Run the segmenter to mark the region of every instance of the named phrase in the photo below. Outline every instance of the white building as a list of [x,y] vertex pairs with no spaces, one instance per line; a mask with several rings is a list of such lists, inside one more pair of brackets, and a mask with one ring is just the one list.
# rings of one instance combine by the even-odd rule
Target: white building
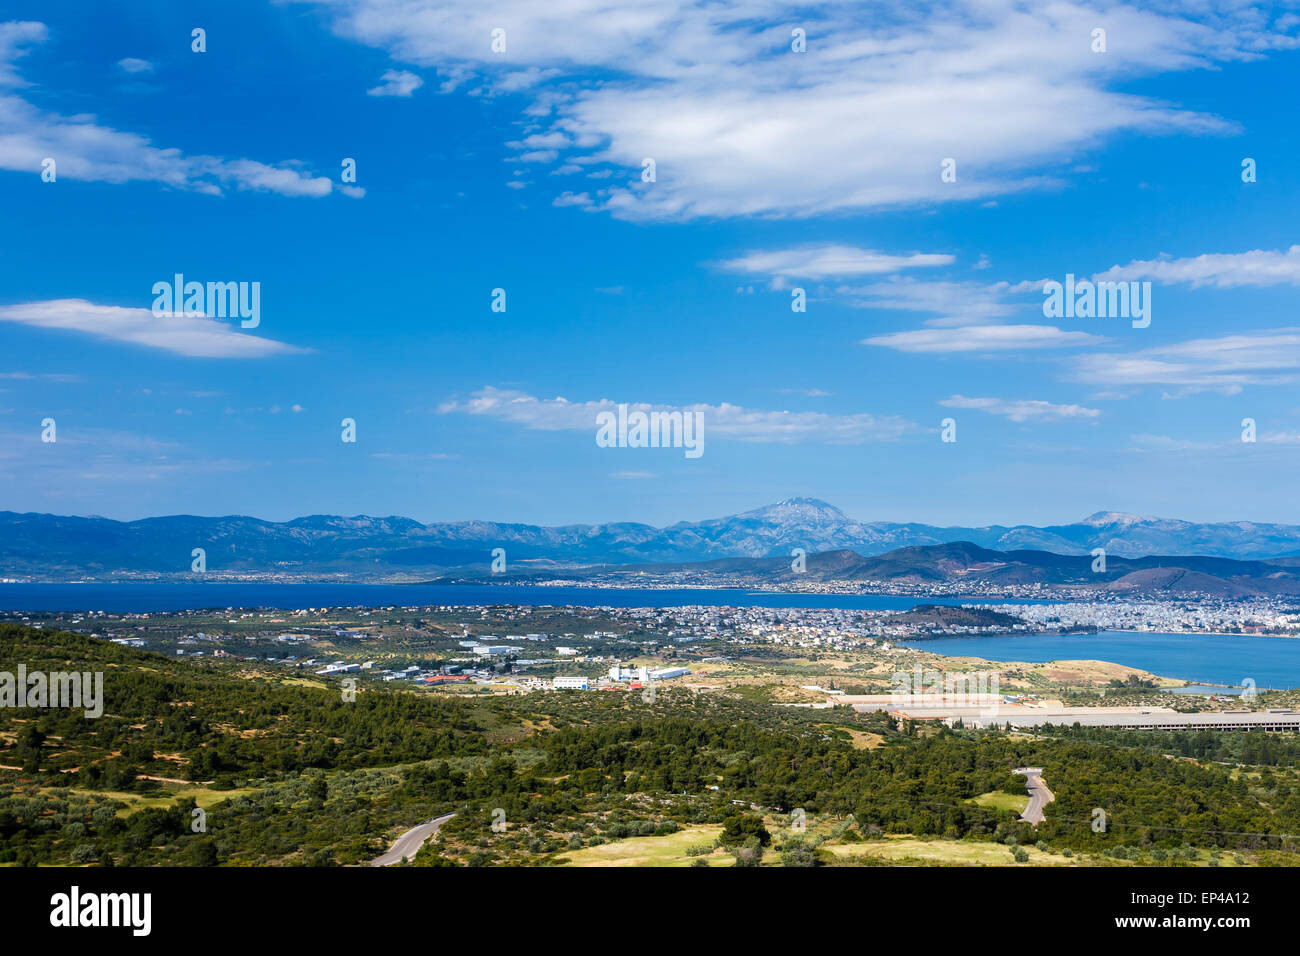
[[478,645],[473,648],[473,652],[477,655],[482,656],[498,656],[521,650],[522,648],[505,645]]
[[558,690],[562,689],[569,690],[588,690],[588,678],[576,676],[556,676],[552,682],[552,688]]
[[340,661],[326,666],[325,668],[318,670],[315,673],[319,675],[328,675],[338,673],[353,672],[361,670],[361,666],[355,663],[349,664]]
[[653,680],[665,680],[681,676],[685,676],[691,673],[689,669],[684,667],[670,667],[654,670],[649,672],[649,678]]

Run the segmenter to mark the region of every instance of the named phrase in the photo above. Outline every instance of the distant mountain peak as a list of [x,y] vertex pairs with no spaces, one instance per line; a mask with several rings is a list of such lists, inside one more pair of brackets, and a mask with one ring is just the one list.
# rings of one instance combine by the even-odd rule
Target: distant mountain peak
[[1126,525],[1140,524],[1160,520],[1153,517],[1129,513],[1106,511],[1101,511],[1088,516],[1080,523],[1096,527],[1115,524]]
[[[208,568],[230,574],[274,573],[399,580],[485,563],[496,548],[507,548],[513,561],[544,561],[575,565],[594,563],[673,563],[740,558],[787,558],[798,548],[810,555],[836,551],[828,561],[851,564],[863,558],[891,553],[890,567],[938,561],[948,570],[1006,561],[992,552],[1038,552],[1081,557],[1100,547],[1111,557],[1186,555],[1255,560],[1300,557],[1300,525],[1192,522],[1102,510],[1074,524],[1046,527],[939,527],[915,523],[861,522],[817,497],[793,496],[742,514],[659,527],[635,523],[549,527],[487,521],[422,522],[396,515],[310,515],[283,522],[233,515],[214,517],[175,515],[128,521],[0,512],[0,576],[47,580],[102,579],[139,574],[188,575],[192,548],[206,547]],[[911,549],[938,547],[930,553]]]
[[775,503],[745,513],[740,517],[763,516],[771,516],[780,514],[799,515],[820,515],[844,521],[852,520],[840,509],[820,499],[796,496],[783,499]]

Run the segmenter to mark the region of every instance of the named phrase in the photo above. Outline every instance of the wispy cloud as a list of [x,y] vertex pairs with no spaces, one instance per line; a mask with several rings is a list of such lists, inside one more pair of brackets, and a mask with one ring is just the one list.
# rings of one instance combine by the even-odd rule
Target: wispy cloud
[[33,45],[45,42],[48,32],[44,24],[30,21],[0,23],[0,169],[40,174],[44,158],[55,159],[57,178],[115,183],[152,181],[176,188],[217,195],[228,189],[267,191],[295,197],[323,197],[333,192],[332,180],[305,173],[291,165],[273,166],[250,159],[227,159],[206,155],[185,155],[180,149],[155,147],[146,137],[100,125],[90,115],[65,116],[38,108],[15,91],[27,85],[18,74],[14,63]]
[[937,317],[926,321],[927,326],[968,325],[976,322],[997,321],[1013,312],[1014,306],[1005,299],[1006,288],[1001,283],[992,285],[967,281],[925,281],[907,277],[899,277],[862,286],[842,286],[835,289],[836,294],[844,297],[847,303],[853,307],[931,313]]
[[116,62],[119,68],[128,73],[134,74],[152,72],[154,68],[152,63],[146,60],[133,57],[126,57]]
[[1232,395],[1248,385],[1289,385],[1300,381],[1300,328],[1284,328],[1193,340],[1154,347],[1126,355],[1104,354],[1083,354],[1076,359],[1075,376],[1078,381],[1099,385],[1120,386],[1156,385],[1177,387],[1185,394],[1201,391],[1219,391]]
[[[703,412],[706,435],[755,442],[801,442],[854,443],[896,439],[916,427],[910,422],[896,416],[876,416],[868,414],[834,415],[824,413],[756,410],[726,403],[717,405],[701,404],[673,406],[628,401],[629,411],[664,411]],[[573,402],[561,397],[542,399],[516,390],[503,390],[488,386],[462,401],[450,401],[439,406],[439,413],[479,415],[514,423],[530,429],[549,431],[574,430],[595,433],[597,413],[615,411],[619,403],[607,399]]]
[[371,96],[387,96],[410,97],[416,89],[420,88],[424,82],[422,78],[411,72],[403,70],[388,70],[381,76],[381,84],[367,90],[367,94]]
[[785,279],[803,279],[818,280],[876,274],[888,274],[911,268],[946,266],[954,263],[954,256],[946,254],[921,254],[895,255],[843,245],[822,244],[768,251],[756,251],[719,263],[719,267],[729,272]]
[[82,380],[80,375],[65,373],[32,373],[24,371],[15,371],[11,372],[0,372],[0,379],[32,381],[44,381],[62,384],[74,383]]
[[1168,284],[1185,283],[1194,287],[1211,286],[1218,288],[1232,288],[1245,286],[1300,285],[1300,245],[1294,245],[1285,250],[1257,250],[1233,254],[1208,254],[1178,259],[1161,257],[1153,260],[1136,260],[1124,265],[1117,265],[1093,277],[1101,280],[1124,281],[1148,279]]
[[[894,205],[981,199],[1049,184],[1072,168],[1071,158],[1118,134],[1225,133],[1236,130],[1230,122],[1125,90],[1134,78],[1212,67],[1294,42],[1260,17],[1241,17],[1235,9],[1109,6],[1103,20],[1115,41],[1103,58],[1091,51],[1088,37],[1100,18],[1095,5],[1065,0],[1031,9],[1010,0],[947,0],[936,6],[830,3],[796,11],[778,0],[734,4],[676,0],[574,0],[558,6],[523,0],[440,2],[429,0],[320,0],[338,33],[447,76],[444,90],[471,85],[490,92],[521,91],[533,97],[527,116],[573,141],[556,159],[566,165],[581,157],[618,171],[599,208],[632,220],[740,216],[802,217]],[[644,156],[657,160],[657,181],[643,184],[638,176]],[[807,30],[807,53],[790,51],[793,25]],[[940,161],[957,159],[957,180],[940,181]],[[506,27],[506,52],[491,51],[491,30]]]
[[575,206],[583,208],[588,208],[593,206],[593,201],[589,195],[585,192],[575,194],[569,191],[565,191],[553,200],[552,205],[558,207]]
[[1082,332],[1066,331],[1052,326],[1034,325],[988,325],[950,328],[929,328],[891,333],[864,339],[862,344],[884,347],[911,353],[959,353],[1068,348],[1099,344],[1105,341],[1104,337]]
[[1100,410],[1073,404],[1056,404],[1042,400],[1023,400],[981,397],[968,397],[957,394],[939,402],[945,407],[977,410],[1000,416],[1019,423],[1027,422],[1056,421],[1078,418],[1094,419],[1101,415]]
[[80,332],[113,341],[159,349],[190,357],[211,358],[260,358],[307,351],[281,342],[248,334],[210,317],[155,316],[150,309],[99,305],[83,299],[61,299],[0,306],[0,322],[14,322],[40,328]]

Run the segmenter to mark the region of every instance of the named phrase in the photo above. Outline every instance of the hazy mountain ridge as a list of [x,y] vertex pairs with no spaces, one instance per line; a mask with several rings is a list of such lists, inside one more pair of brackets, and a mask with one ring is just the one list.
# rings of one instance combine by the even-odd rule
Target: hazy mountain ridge
[[867,557],[841,551],[808,556],[805,571],[797,575],[788,565],[775,569],[770,561],[756,562],[755,573],[785,582],[800,576],[822,581],[872,581],[911,585],[970,582],[1000,586],[1038,585],[1096,588],[1117,593],[1179,596],[1198,595],[1227,598],[1300,594],[1300,570],[1288,562],[1248,561],[1200,555],[1167,555],[1130,558],[1108,555],[1104,570],[1095,570],[1092,555],[1065,555],[1039,550],[996,551],[966,541],[946,544],[904,548],[878,556]]
[[795,547],[812,554],[849,550],[858,558],[870,558],[900,549],[962,542],[999,552],[1035,551],[1084,556],[1101,546],[1114,558],[1177,554],[1240,559],[1259,559],[1300,553],[1300,526],[1243,522],[1205,524],[1106,512],[1095,513],[1074,524],[1051,526],[940,527],[918,523],[860,522],[824,501],[793,498],[736,515],[660,528],[633,522],[549,527],[481,520],[426,524],[404,517],[310,515],[279,523],[245,516],[206,517],[179,515],[120,522],[104,518],[0,512],[0,576],[57,580],[122,572],[137,574],[179,574],[189,572],[192,548],[204,548],[209,571],[337,574],[376,577],[486,564],[493,548],[504,548],[510,562],[529,561],[561,565],[690,563],[728,558],[788,557]]

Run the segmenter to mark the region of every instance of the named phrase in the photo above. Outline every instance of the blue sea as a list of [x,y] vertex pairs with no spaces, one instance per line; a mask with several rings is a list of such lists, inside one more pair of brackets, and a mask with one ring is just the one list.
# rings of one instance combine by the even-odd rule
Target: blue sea
[[1058,660],[1102,660],[1146,670],[1161,676],[1240,687],[1249,679],[1257,689],[1300,688],[1300,639],[1248,635],[1224,636],[1104,631],[1097,634],[1038,636],[999,636],[937,639],[909,643],[909,647],[952,656],[973,656],[995,661],[1048,662]]
[[733,606],[779,608],[833,608],[877,610],[906,610],[918,604],[1027,604],[1044,602],[1016,600],[923,598],[870,595],[793,594],[739,589],[657,589],[508,585],[374,585],[352,584],[273,584],[213,582],[209,583],[35,584],[0,584],[0,610],[37,612],[98,611],[117,613],[260,607],[282,609],[330,607],[356,607],[502,604],[613,607]]
[[[80,612],[97,610],[114,613],[261,607],[283,609],[322,607],[462,605],[498,604],[615,607],[729,606],[779,608],[906,610],[918,604],[1024,604],[1041,602],[1014,600],[922,598],[875,595],[792,594],[740,589],[669,589],[546,587],[511,585],[393,585],[215,583],[126,583],[122,584],[0,584],[0,610],[36,612]],[[1167,677],[1238,686],[1249,677],[1258,688],[1300,687],[1300,640],[1252,636],[1228,637],[1148,633],[1104,632],[1096,635],[1006,636],[941,639],[913,643],[914,647],[941,654],[1034,662],[1069,659],[1098,659],[1140,668]]]

